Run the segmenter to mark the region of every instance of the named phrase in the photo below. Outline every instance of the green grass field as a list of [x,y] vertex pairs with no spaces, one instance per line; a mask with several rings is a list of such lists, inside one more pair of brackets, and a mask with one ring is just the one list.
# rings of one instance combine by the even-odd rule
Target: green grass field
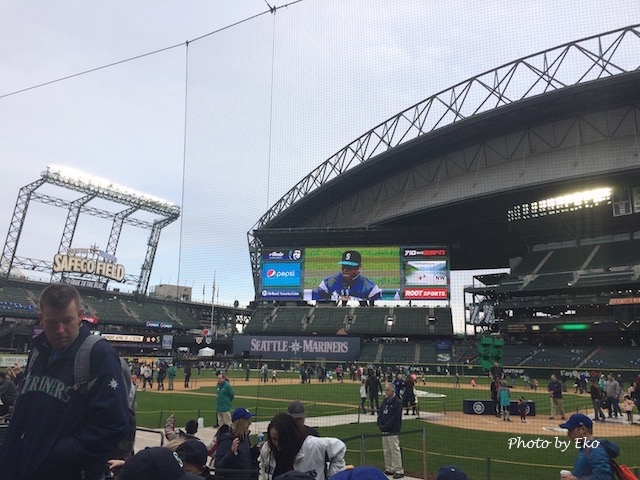
[[[466,471],[470,479],[558,479],[560,469],[572,466],[577,450],[572,447],[563,452],[553,446],[546,448],[524,449],[508,449],[508,439],[518,435],[460,429],[427,423],[411,417],[404,417],[401,438],[405,471],[409,475],[423,478],[423,428],[426,432],[426,457],[429,476],[435,475],[438,466],[454,463]],[[343,384],[335,382],[300,385],[295,373],[280,373],[278,385],[243,385],[243,372],[229,373],[235,393],[234,407],[243,406],[257,413],[255,421],[268,421],[275,413],[285,411],[292,398],[305,402],[309,424],[318,427],[321,435],[341,438],[347,444],[348,450],[346,459],[348,464],[361,465],[361,440],[364,440],[364,464],[383,467],[381,441],[376,424],[360,423],[335,427],[323,426],[320,419],[315,420],[311,417],[357,413],[359,402],[359,383],[346,380]],[[167,414],[176,413],[178,424],[183,426],[189,418],[203,417],[206,427],[215,423],[215,387],[202,387],[188,393],[176,392],[161,394],[142,391],[138,393],[138,425],[154,428],[163,427]],[[417,385],[418,389],[446,394],[446,398],[428,399],[420,398],[420,407],[423,412],[460,412],[463,398],[489,396],[489,379],[478,379],[478,391],[453,388],[454,379],[443,377],[428,377],[426,386]],[[640,449],[637,436],[615,438],[622,451],[619,462],[634,466],[638,464]],[[567,393],[565,397],[565,411],[571,412],[589,405],[587,397]],[[549,412],[548,394],[540,392],[526,395],[536,402],[537,415],[547,416]],[[192,378],[196,387],[198,381],[215,378],[211,370],[203,371],[202,376]],[[555,441],[555,436],[541,436],[521,435],[524,442],[540,438]],[[451,388],[429,387],[429,382],[451,382]],[[470,415],[470,421],[477,421],[477,417]],[[640,426],[628,426],[637,429],[640,436]],[[561,433],[559,439],[565,440]]]

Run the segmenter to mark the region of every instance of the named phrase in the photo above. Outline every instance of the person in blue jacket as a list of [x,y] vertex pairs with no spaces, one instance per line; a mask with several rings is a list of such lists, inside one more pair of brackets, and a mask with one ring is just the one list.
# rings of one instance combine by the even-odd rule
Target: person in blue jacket
[[377,284],[361,274],[360,269],[362,265],[362,258],[360,252],[353,250],[343,252],[340,262],[341,268],[340,272],[324,279],[312,293],[312,299],[317,300],[331,300],[345,304],[349,299],[354,298],[359,300],[362,305],[373,305],[376,300],[380,299],[382,295],[382,291]]
[[88,327],[82,324],[82,308],[78,290],[66,284],[51,284],[42,292],[39,302],[39,319],[44,331],[34,339],[34,345],[28,360],[26,375],[20,386],[12,418],[0,450],[0,477],[4,480],[17,480],[46,479],[51,480],[102,479],[105,473],[108,456],[127,434],[130,421],[126,389],[118,355],[105,339],[98,341],[90,351],[90,385],[81,386],[76,384],[74,376],[74,361],[80,345],[90,334]]
[[585,415],[577,413],[572,415],[567,422],[558,425],[562,428],[568,430],[568,436],[571,440],[574,447],[579,448],[579,453],[574,463],[574,467],[570,475],[562,475],[561,480],[614,480],[614,475],[610,460],[611,457],[616,458],[619,454],[619,448],[615,443],[608,440],[594,438],[592,419]]

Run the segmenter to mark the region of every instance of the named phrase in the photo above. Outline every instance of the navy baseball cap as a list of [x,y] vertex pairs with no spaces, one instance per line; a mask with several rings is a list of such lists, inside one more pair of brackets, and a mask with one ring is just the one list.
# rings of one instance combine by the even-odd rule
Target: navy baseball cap
[[202,441],[194,439],[183,442],[175,450],[182,461],[195,465],[200,467],[206,465],[208,456],[207,448]]
[[587,416],[583,414],[576,413],[571,416],[568,421],[564,423],[559,425],[561,428],[569,430],[582,426],[589,428],[593,428],[593,423],[591,419]]
[[177,453],[166,447],[151,447],[140,451],[133,456],[128,458],[123,466],[118,478],[120,480],[202,480],[200,476],[187,472],[183,470],[183,463]]
[[303,403],[297,400],[290,402],[288,407],[287,412],[291,417],[296,418],[306,418],[305,408]]
[[234,422],[239,419],[248,419],[256,415],[252,413],[247,409],[243,407],[239,407],[234,410],[234,411],[232,415],[232,422]]
[[341,265],[355,267],[361,266],[361,255],[358,251],[352,250],[347,250],[342,255],[341,261],[337,262]]
[[436,476],[436,480],[467,480],[467,475],[458,467],[454,465],[448,465],[439,468]]

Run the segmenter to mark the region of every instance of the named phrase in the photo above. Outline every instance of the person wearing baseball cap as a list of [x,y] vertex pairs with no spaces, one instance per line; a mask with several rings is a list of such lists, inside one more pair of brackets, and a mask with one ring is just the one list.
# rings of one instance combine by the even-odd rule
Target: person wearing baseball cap
[[355,250],[347,250],[342,253],[341,260],[337,263],[342,267],[340,272],[324,279],[312,293],[311,300],[332,300],[346,306],[347,301],[352,298],[359,300],[362,306],[369,304],[373,307],[374,301],[382,298],[382,291],[377,284],[361,274],[360,269],[362,265],[362,257],[360,252]]
[[[222,473],[225,478],[245,478],[249,470],[253,469],[259,453],[255,447],[252,447],[249,439],[251,419],[256,415],[244,407],[238,407],[233,412],[231,416],[232,424],[230,429],[223,425],[217,435],[217,440],[218,444],[215,453],[215,459],[214,464],[216,469],[216,473]],[[223,472],[226,470],[233,470],[237,472]]]
[[207,464],[208,455],[207,448],[202,441],[196,439],[192,439],[184,442],[178,446],[175,450],[182,461],[184,470],[201,476],[206,478],[210,477],[210,473]]
[[387,480],[387,476],[378,468],[370,466],[360,466],[356,467],[348,467],[344,470],[335,474],[332,478],[332,480]]
[[447,465],[439,468],[436,475],[436,480],[467,480],[467,475],[460,468],[455,465]]
[[126,460],[120,472],[117,476],[118,480],[202,480],[202,477],[184,470],[182,461],[177,453],[165,447],[151,447],[140,451]]
[[287,413],[293,418],[306,430],[307,434],[318,437],[320,436],[318,431],[316,428],[305,425],[306,416],[304,404],[298,400],[294,400],[288,405]]
[[595,439],[593,435],[593,423],[590,417],[580,413],[572,414],[566,422],[558,425],[569,432],[567,434],[576,448],[580,448],[579,454],[575,461],[573,470],[568,474],[564,470],[561,474],[561,480],[574,480],[590,478],[595,478],[605,480],[614,480],[614,475],[609,458],[616,458],[619,454],[619,447],[613,442],[603,439]]

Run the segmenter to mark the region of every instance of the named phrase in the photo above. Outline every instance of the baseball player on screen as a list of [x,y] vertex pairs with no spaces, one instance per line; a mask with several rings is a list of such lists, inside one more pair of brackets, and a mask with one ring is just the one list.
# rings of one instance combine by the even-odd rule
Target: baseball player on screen
[[343,253],[340,261],[338,262],[341,266],[341,271],[335,275],[325,278],[313,292],[313,299],[318,300],[332,300],[336,302],[341,302],[344,306],[350,298],[355,298],[359,300],[361,305],[373,305],[375,301],[381,298],[382,292],[378,285],[361,274],[360,270],[362,262],[361,254],[357,251],[353,250],[348,250]]

